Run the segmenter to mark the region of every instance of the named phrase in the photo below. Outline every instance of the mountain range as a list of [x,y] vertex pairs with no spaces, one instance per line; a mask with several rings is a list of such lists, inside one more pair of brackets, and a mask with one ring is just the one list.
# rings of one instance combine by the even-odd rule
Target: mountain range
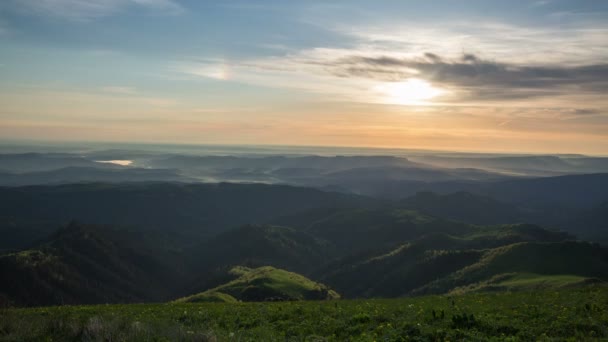
[[[248,300],[322,298],[302,294],[314,283],[322,293],[336,293],[344,298],[405,296],[480,289],[526,276],[526,283],[552,284],[546,278],[568,276],[580,283],[608,280],[608,249],[598,244],[581,241],[570,233],[545,228],[532,224],[469,223],[464,220],[483,221],[488,217],[464,211],[460,218],[443,209],[464,201],[501,209],[501,202],[465,193],[449,195],[423,194],[395,202],[289,186],[238,184],[201,185],[140,183],[136,184],[105,184],[34,187],[2,189],[4,201],[3,216],[12,215],[21,224],[10,229],[28,229],[28,218],[37,217],[50,227],[72,216],[95,224],[71,222],[41,238],[23,242],[27,247],[12,246],[0,258],[0,272],[6,281],[0,284],[1,301],[6,305],[42,305],[119,302],[166,301],[200,295],[201,300]],[[271,285],[242,294],[245,271],[235,273],[235,267],[272,272],[250,273],[251,282]],[[521,212],[516,207],[506,206],[500,210],[505,220]],[[268,289],[299,288],[290,295]],[[298,286],[284,282],[295,278]],[[19,201],[8,201],[9,194]],[[92,204],[96,211],[86,211]],[[120,206],[130,209],[121,213]],[[230,208],[225,213],[217,208]]]
[[412,155],[400,156],[206,155],[111,150],[76,153],[25,153],[0,156],[0,235],[0,303],[4,306],[185,301],[246,301],[389,297],[576,286],[608,280],[608,208],[608,176],[604,159],[581,156]]

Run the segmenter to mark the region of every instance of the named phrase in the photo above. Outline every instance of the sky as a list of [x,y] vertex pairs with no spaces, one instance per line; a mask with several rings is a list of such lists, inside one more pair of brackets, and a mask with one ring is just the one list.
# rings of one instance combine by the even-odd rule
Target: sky
[[143,142],[152,143],[353,146],[520,153],[578,153],[608,156],[608,1],[563,0],[521,1],[388,1],[176,0],[1,0],[0,5],[0,140]]

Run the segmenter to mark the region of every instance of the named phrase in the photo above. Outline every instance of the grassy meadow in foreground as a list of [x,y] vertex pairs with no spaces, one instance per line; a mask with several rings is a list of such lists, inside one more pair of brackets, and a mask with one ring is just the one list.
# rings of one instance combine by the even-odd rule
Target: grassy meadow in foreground
[[126,340],[185,341],[414,341],[494,340],[501,341],[556,340],[602,340],[608,338],[608,288],[602,285],[595,285],[582,288],[524,292],[474,293],[457,296],[433,296],[393,299],[277,302],[271,303],[188,303],[76,306],[17,309],[6,309],[0,312],[0,341],[56,341],[89,340],[118,341]]

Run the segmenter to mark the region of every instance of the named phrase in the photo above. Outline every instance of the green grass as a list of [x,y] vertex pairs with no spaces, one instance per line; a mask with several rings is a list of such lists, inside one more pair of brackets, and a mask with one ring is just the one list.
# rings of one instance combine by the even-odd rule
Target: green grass
[[563,288],[571,288],[584,286],[599,281],[597,279],[573,275],[545,275],[530,273],[506,273],[494,276],[488,280],[466,286],[454,288],[450,293],[455,295],[469,292],[490,291],[523,291],[546,290],[557,290]]
[[555,290],[488,293],[472,293],[459,296],[434,296],[394,299],[258,303],[185,303],[110,305],[14,309],[0,310],[0,341],[78,341],[82,340],[131,341],[145,340],[164,341],[386,341],[545,341],[556,340],[583,341],[608,339],[608,288],[600,284],[581,288]]
[[507,280],[498,283],[497,285],[506,287],[510,289],[515,289],[519,290],[526,289],[533,289],[541,287],[547,287],[551,288],[569,286],[577,285],[583,282],[588,278],[572,275],[542,275],[526,273],[522,274],[518,274]]
[[225,284],[198,294],[176,300],[180,302],[221,301],[229,302],[233,302],[237,300],[246,301],[259,301],[269,298],[275,298],[283,300],[328,299],[337,299],[341,297],[334,291],[299,274],[268,266],[252,269],[240,266],[236,266],[230,272],[237,278]]

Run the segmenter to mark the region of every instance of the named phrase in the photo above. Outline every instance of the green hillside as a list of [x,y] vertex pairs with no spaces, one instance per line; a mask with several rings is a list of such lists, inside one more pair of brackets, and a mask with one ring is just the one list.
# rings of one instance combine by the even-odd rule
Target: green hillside
[[[431,233],[406,241],[395,247],[374,250],[369,252],[350,255],[329,263],[315,272],[313,276],[337,289],[340,293],[349,298],[364,297],[392,297],[406,295],[420,287],[450,276],[455,272],[479,262],[491,249],[521,242],[554,242],[565,241],[571,238],[569,235],[559,232],[548,231],[537,226],[520,224],[522,225],[470,226],[463,230],[460,235],[452,235],[445,233]],[[528,262],[524,259],[514,261],[515,264]]]
[[79,341],[83,340],[128,341],[347,341],[601,341],[608,339],[608,288],[604,285],[596,284],[578,288],[512,292],[473,293],[458,295],[390,299],[245,303],[176,303],[82,306],[70,306],[0,310],[0,341]]
[[524,274],[535,274],[545,276],[574,276],[586,278],[597,278],[604,281],[608,280],[608,250],[597,245],[584,242],[569,241],[556,243],[523,242],[484,251],[483,257],[478,261],[448,276],[434,281],[413,292],[413,294],[436,293],[443,293],[464,287],[477,288],[492,281],[493,277],[511,273]]
[[227,283],[201,293],[179,299],[175,302],[210,302],[261,301],[310,300],[317,300],[336,299],[340,298],[339,294],[324,285],[315,282],[301,275],[272,267],[267,266],[253,269],[242,267],[236,267],[230,270],[231,274],[238,277]]
[[450,293],[455,294],[470,292],[507,291],[532,291],[541,290],[580,287],[589,284],[603,282],[597,278],[592,278],[575,275],[545,275],[530,273],[505,273],[493,277],[486,281],[481,282],[468,286],[461,287],[453,289]]
[[286,227],[263,225],[245,225],[225,232],[192,247],[185,252],[185,257],[192,274],[199,274],[188,289],[189,293],[196,292],[219,285],[233,278],[228,272],[236,265],[254,268],[269,265],[301,273],[309,273],[330,258],[335,255],[335,249],[327,242],[301,231]]

